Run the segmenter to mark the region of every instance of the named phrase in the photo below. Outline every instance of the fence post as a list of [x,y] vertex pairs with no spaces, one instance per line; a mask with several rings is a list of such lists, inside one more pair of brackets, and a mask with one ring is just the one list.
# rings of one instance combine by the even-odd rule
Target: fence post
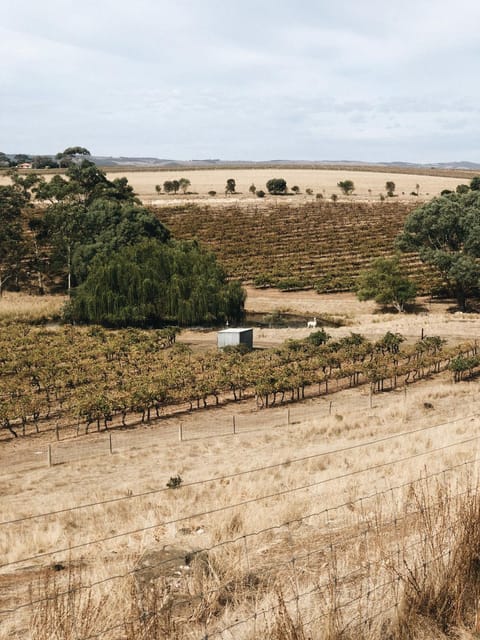
[[113,450],[112,435],[113,434],[109,433],[109,453],[112,454],[113,454]]
[[236,419],[234,414],[232,417],[232,423],[233,435],[237,434],[236,433]]
[[370,383],[369,392],[369,407],[370,409],[373,408],[373,385],[374,384]]
[[329,404],[329,415],[332,415],[332,411],[333,401],[330,401]]
[[179,426],[178,435],[180,443],[182,440],[183,442],[183,423],[181,422],[180,421]]
[[287,410],[287,425],[290,425],[290,407],[288,407]]
[[50,444],[48,445],[47,456],[48,466],[51,467],[52,465],[52,453],[51,446]]
[[57,420],[55,426],[56,440],[58,441],[60,440],[59,429],[58,421]]

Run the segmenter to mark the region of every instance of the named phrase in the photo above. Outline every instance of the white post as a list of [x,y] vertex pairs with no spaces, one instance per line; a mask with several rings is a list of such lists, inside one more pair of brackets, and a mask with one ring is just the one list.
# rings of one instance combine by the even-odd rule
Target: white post
[[179,424],[179,428],[178,433],[180,443],[182,440],[183,442],[183,424],[181,421]]

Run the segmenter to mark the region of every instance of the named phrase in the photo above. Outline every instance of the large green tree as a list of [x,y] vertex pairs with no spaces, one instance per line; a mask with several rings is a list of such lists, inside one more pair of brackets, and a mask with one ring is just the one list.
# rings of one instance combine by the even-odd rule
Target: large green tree
[[480,281],[480,192],[471,191],[464,194],[453,193],[434,198],[429,202],[417,208],[410,214],[405,222],[403,231],[397,239],[397,246],[404,251],[417,251],[422,261],[438,270],[444,280],[445,284],[456,298],[460,308],[465,311],[467,299],[478,292]]
[[229,320],[237,321],[243,317],[245,294],[238,282],[227,282],[224,272],[217,263],[213,254],[200,248],[196,242],[174,242],[162,243],[150,239],[126,248],[121,252],[113,253],[106,259],[95,259],[84,283],[77,288],[67,313],[72,320],[83,322],[92,322],[109,326],[158,326],[166,323],[182,325],[212,323]]
[[146,238],[154,238],[162,242],[168,240],[169,232],[152,213],[142,206],[126,178],[108,179],[105,173],[92,162],[85,160],[68,167],[65,176],[56,175],[48,182],[44,180],[35,187],[36,197],[47,205],[43,223],[36,225],[36,238],[38,242],[49,243],[51,251],[51,265],[54,272],[64,274],[68,291],[87,277],[90,262],[97,256],[107,257],[113,252]]

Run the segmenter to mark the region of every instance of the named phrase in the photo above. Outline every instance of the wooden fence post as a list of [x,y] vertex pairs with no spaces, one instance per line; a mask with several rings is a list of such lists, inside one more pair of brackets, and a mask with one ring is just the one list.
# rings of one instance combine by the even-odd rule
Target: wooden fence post
[[290,425],[290,407],[288,407],[287,410],[287,425]]
[[333,415],[332,414],[333,401],[330,401],[329,404],[329,415]]
[[373,408],[373,385],[374,384],[370,383],[369,392],[369,407],[370,409]]
[[112,435],[113,434],[109,433],[109,453],[112,454],[113,454],[113,450]]
[[233,435],[237,434],[236,433],[236,418],[234,414],[232,417],[232,427]]
[[182,440],[183,442],[183,423],[181,422],[180,421],[179,426],[178,435],[180,443]]
[[47,456],[48,466],[51,467],[52,465],[52,453],[51,446],[50,444],[48,445]]

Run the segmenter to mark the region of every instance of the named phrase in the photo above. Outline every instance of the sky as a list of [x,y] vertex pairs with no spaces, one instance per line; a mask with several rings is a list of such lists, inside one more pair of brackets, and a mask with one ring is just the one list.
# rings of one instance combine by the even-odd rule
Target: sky
[[151,157],[179,159],[268,160],[272,159],[384,162],[480,161],[480,84],[477,79],[480,60],[480,2],[473,0],[408,0],[389,2],[374,0],[90,0],[0,0],[0,150],[6,153],[53,154],[70,146],[84,146],[94,155]]

